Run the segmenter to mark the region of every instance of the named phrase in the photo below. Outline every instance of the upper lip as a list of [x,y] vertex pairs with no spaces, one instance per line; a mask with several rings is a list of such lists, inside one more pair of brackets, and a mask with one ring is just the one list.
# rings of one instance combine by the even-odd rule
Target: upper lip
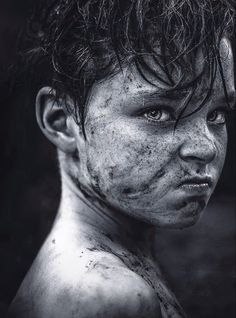
[[181,186],[185,184],[208,184],[210,188],[213,184],[212,178],[211,178],[207,176],[200,176],[202,177],[198,176],[199,177],[195,176],[196,177],[190,177],[186,178],[182,181],[180,181],[182,182],[178,185]]

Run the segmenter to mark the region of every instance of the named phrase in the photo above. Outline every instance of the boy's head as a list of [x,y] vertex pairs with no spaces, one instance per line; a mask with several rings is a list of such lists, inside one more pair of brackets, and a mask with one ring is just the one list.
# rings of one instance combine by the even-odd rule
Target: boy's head
[[50,6],[42,6],[38,13],[40,18],[37,24],[34,18],[33,42],[37,44],[31,52],[31,61],[42,61],[48,68],[48,76],[50,87],[41,88],[37,96],[37,118],[42,131],[58,148],[63,182],[68,176],[85,195],[96,198],[101,203],[121,211],[140,220],[161,226],[182,227],[195,223],[213,191],[223,166],[227,140],[225,125],[225,114],[234,96],[233,60],[230,42],[225,39],[232,32],[234,15],[234,9],[229,1],[218,1],[206,0],[199,2],[188,0],[177,1],[117,0],[72,1],[53,1]]

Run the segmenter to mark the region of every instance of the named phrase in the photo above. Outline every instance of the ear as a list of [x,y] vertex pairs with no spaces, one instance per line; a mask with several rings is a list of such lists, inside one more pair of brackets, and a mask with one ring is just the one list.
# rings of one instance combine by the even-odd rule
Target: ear
[[36,99],[36,116],[38,124],[43,133],[57,148],[66,153],[70,152],[74,152],[76,149],[76,139],[71,126],[71,121],[73,120],[72,115],[67,112],[63,106],[63,101],[55,102],[55,92],[52,88],[48,87],[42,87],[38,93]]

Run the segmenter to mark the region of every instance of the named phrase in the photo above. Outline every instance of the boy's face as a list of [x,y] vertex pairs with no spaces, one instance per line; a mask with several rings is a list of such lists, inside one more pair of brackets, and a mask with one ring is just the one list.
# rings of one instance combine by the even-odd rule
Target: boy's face
[[[174,132],[175,120],[182,108],[184,97],[180,91],[168,95],[162,84],[157,82],[158,88],[143,80],[135,67],[131,66],[113,77],[95,85],[91,93],[86,110],[85,121],[85,127],[86,137],[84,153],[81,154],[78,175],[85,177],[80,178],[86,187],[91,188],[108,204],[128,215],[151,224],[170,227],[185,227],[195,223],[206,205],[218,181],[225,159],[227,136],[225,121],[225,109],[226,104],[220,74],[217,73],[211,97],[201,110],[180,121]],[[225,54],[223,65],[226,83],[229,94],[234,94],[233,65],[232,54]],[[204,98],[206,86],[202,84],[197,89],[188,107],[187,113],[192,112]],[[78,149],[80,140],[78,136]]]

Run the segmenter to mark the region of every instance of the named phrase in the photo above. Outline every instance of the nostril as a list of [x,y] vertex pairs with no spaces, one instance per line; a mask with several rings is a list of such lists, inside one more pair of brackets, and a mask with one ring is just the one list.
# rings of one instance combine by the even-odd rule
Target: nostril
[[185,159],[192,161],[196,160],[197,159],[201,160],[200,156],[185,156]]
[[182,160],[187,161],[192,161],[192,162],[196,161],[204,163],[208,163],[214,160],[216,153],[216,149],[214,145],[208,143],[207,145],[205,144],[192,144],[186,143],[181,146],[181,147],[179,151],[180,156]]

